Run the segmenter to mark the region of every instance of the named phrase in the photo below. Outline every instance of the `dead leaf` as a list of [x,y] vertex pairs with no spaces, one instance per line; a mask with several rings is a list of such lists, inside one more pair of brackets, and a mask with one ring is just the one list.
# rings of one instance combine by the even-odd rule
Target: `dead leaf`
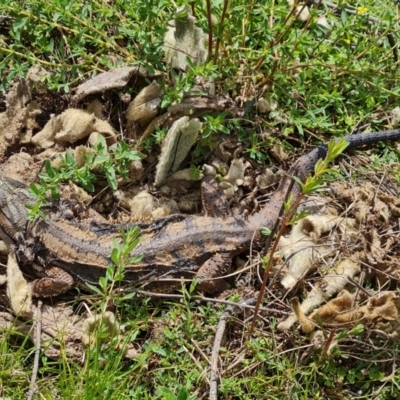
[[[350,242],[353,237],[358,233],[355,228],[357,224],[355,220],[350,218],[344,218],[333,215],[311,215],[302,219],[295,224],[289,237],[281,237],[279,247],[285,259],[288,259],[288,270],[281,283],[287,290],[295,286],[313,264],[315,257],[323,258],[334,254],[333,250],[341,244]],[[325,233],[329,233],[329,242],[325,244],[323,242],[327,242],[326,238],[321,244],[319,240]]]
[[125,87],[133,78],[151,79],[162,76],[161,72],[155,71],[153,74],[143,67],[137,66],[132,67],[124,67],[118,68],[102,73],[78,86],[75,94],[72,99],[73,104],[76,104],[88,95],[107,92],[106,91]]
[[[326,301],[332,298],[333,295],[344,289],[348,282],[348,278],[353,278],[361,271],[360,264],[356,255],[351,259],[346,259],[338,263],[338,265],[332,269],[332,271],[316,284],[313,288],[307,295],[306,299],[300,304],[300,311],[305,315]],[[283,321],[278,324],[278,329],[283,331],[289,329],[297,321],[297,317],[293,314]]]
[[71,108],[66,110],[61,114],[51,119],[45,126],[42,131],[38,132],[32,139],[31,142],[37,146],[44,148],[48,148],[56,143],[74,143],[79,140],[84,138],[95,132],[102,134],[110,144],[116,143],[116,136],[114,131],[109,123],[98,118],[92,113],[85,110]]
[[16,315],[30,315],[32,306],[32,288],[23,276],[16,259],[15,253],[11,252],[8,257],[7,268],[7,294],[10,301],[11,307]]
[[189,152],[196,140],[202,124],[197,118],[189,120],[189,117],[182,117],[173,124],[166,136],[163,143],[162,150],[156,170],[155,183],[156,186],[160,186],[165,180],[168,175],[176,171]]
[[32,135],[34,129],[38,128],[35,118],[42,111],[36,102],[32,100],[32,89],[34,85],[39,85],[41,78],[49,73],[39,66],[34,66],[28,72],[26,78],[19,78],[11,85],[8,92],[5,96],[7,107],[6,111],[0,114],[0,155],[3,155],[8,148],[17,142],[28,143]]
[[202,64],[207,60],[208,52],[205,46],[205,36],[203,30],[200,28],[195,26],[196,20],[192,13],[191,7],[187,6],[183,6],[177,9],[174,20],[169,22],[171,26],[165,35],[164,40],[164,44],[165,58],[170,67],[181,70],[186,70],[187,66],[187,57],[189,57],[194,64]]
[[127,110],[126,116],[128,121],[132,123],[138,123],[143,125],[147,125],[158,113],[159,108],[161,103],[161,98],[163,91],[160,85],[154,80],[150,85],[142,89],[136,97],[130,103]]

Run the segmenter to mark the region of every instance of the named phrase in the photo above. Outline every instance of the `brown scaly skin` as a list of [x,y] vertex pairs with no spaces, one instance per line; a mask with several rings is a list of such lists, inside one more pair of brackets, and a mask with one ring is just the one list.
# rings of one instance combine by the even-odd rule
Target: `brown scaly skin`
[[[244,220],[232,216],[224,218],[204,216],[173,215],[145,224],[140,224],[142,240],[131,255],[144,255],[141,262],[126,267],[125,281],[137,282],[144,278],[153,282],[163,281],[162,289],[167,291],[178,286],[181,278],[190,279],[197,277],[204,280],[200,283],[200,289],[211,293],[225,288],[222,280],[206,280],[225,274],[229,269],[232,258],[249,249],[252,244],[258,247],[260,240],[260,227],[266,227],[272,229],[278,220],[283,200],[292,184],[291,194],[295,198],[301,191],[298,183],[292,183],[292,176],[297,176],[302,182],[312,172],[317,161],[327,155],[327,145],[323,144],[298,159],[281,182],[268,203],[257,213]],[[0,215],[1,237],[15,244],[15,250],[21,265],[43,278],[34,281],[34,293],[39,296],[50,296],[59,294],[71,288],[76,281],[96,284],[110,262],[113,237],[120,238],[120,224],[94,224],[83,225],[73,219],[69,220],[57,209],[51,208],[46,219],[39,219],[22,227],[21,217],[26,211],[23,204],[34,201],[27,193],[26,187],[7,178],[2,178],[0,184],[0,204],[2,208]],[[345,137],[350,149],[382,141],[396,140],[400,138],[400,130],[353,135]],[[14,218],[16,210],[19,218]],[[135,225],[123,225],[127,228]]]

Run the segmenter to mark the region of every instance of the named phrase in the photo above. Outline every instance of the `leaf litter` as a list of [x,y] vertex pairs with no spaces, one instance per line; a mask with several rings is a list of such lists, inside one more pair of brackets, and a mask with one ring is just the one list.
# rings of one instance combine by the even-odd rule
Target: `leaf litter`
[[[400,255],[398,218],[400,214],[400,200],[381,187],[364,182],[359,184],[339,182],[332,186],[331,198],[326,194],[321,197],[327,206],[323,212],[318,212],[301,220],[280,243],[280,255],[283,263],[276,262],[275,271],[278,278],[270,289],[276,291],[276,297],[291,299],[292,314],[279,322],[278,327],[282,331],[299,326],[306,334],[335,326],[350,328],[361,323],[379,336],[395,339],[399,336],[399,301],[397,291]],[[117,192],[104,194],[96,211],[106,214],[116,202],[134,212],[118,211],[116,222],[146,220],[178,212],[194,212],[200,210],[200,197],[198,191],[198,179],[190,178],[189,169],[180,169],[197,138],[201,125],[198,118],[206,112],[227,110],[235,114],[234,103],[227,97],[190,94],[160,115],[160,100],[163,92],[154,80],[149,86],[141,85],[142,91],[127,106],[125,123],[127,138],[132,144],[155,130],[157,124],[167,127],[169,131],[161,155],[149,154],[149,159],[158,162],[157,171],[147,177],[147,188],[142,184],[144,167],[142,161],[135,164],[136,178],[132,179],[134,186],[120,188]],[[29,152],[11,156],[4,165],[6,171],[18,171],[22,158],[26,164],[21,171],[21,176],[28,176],[27,181],[35,179],[26,173],[28,164],[34,172],[40,170],[43,159],[52,158],[55,164],[55,156],[69,150],[84,162],[87,147],[81,144],[94,134],[101,134],[113,144],[120,135],[112,124],[104,118],[102,96],[109,91],[128,87],[133,77],[156,77],[136,68],[108,72],[86,82],[79,87],[71,102],[73,106],[56,115],[40,130],[35,118],[41,113],[40,101],[33,100],[32,91],[41,83],[28,77],[18,80],[7,95],[7,109],[0,117],[9,128],[0,132],[3,137],[0,153],[3,157],[17,145],[30,145]],[[235,142],[228,140],[218,145],[214,155],[210,155],[208,173],[215,174],[224,168],[220,186],[234,203],[243,193],[243,187],[258,185],[260,191],[280,179],[281,173],[264,168],[255,174]],[[55,345],[42,346],[45,354],[52,358],[58,358],[60,345],[57,338],[61,331],[65,335],[62,346],[74,360],[83,357],[84,343],[90,343],[86,336],[90,317],[85,315],[78,318],[70,306],[61,303],[54,306],[46,305],[44,312],[51,333],[47,339]],[[12,309],[29,320],[33,306],[25,310],[28,288],[19,275],[13,291],[19,293],[19,298],[15,296]],[[188,143],[179,149],[182,154],[177,158],[176,142],[168,148],[168,143],[181,140],[182,132],[174,128],[190,121],[196,125],[190,132]],[[2,328],[10,325],[10,315],[6,311],[2,317]],[[76,108],[78,102],[91,98],[84,108]],[[140,106],[144,106],[142,115],[131,117]],[[299,293],[306,293],[303,302],[294,300]],[[177,139],[167,139],[175,131],[180,132]],[[159,187],[158,197],[152,194],[157,183]],[[20,328],[31,333],[25,321]],[[286,160],[286,154],[277,159]],[[366,288],[366,282],[374,283]]]

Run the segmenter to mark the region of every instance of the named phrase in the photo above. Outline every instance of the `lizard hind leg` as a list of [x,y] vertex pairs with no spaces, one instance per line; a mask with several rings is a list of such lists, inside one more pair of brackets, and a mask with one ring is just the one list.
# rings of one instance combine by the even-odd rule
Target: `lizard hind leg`
[[72,276],[68,273],[60,268],[56,267],[48,267],[45,271],[45,275],[43,278],[37,279],[31,282],[32,289],[32,293],[34,297],[50,297],[59,295],[64,293],[71,289],[74,285],[74,280]]
[[201,291],[213,294],[222,292],[228,288],[226,280],[222,279],[224,275],[228,274],[230,271],[231,262],[232,262],[230,258],[222,255],[223,254],[216,254],[209,259],[201,266],[196,275],[195,278],[200,280],[196,288]]

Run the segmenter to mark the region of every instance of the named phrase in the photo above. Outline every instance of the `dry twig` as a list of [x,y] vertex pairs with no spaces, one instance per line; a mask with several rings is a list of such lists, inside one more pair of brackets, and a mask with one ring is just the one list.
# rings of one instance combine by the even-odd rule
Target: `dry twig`
[[34,361],[31,379],[30,386],[29,390],[27,394],[27,400],[31,400],[36,390],[35,384],[36,382],[39,363],[40,352],[41,346],[41,334],[42,314],[41,316],[42,311],[42,307],[43,303],[39,299],[36,311],[36,318],[35,322],[36,326],[36,337],[35,344]]
[[215,336],[211,358],[210,385],[210,394],[209,396],[210,400],[217,400],[218,384],[218,365],[219,351],[221,346],[221,342],[224,335],[227,319],[231,317],[240,307],[247,306],[251,305],[255,303],[255,299],[249,299],[245,301],[236,305],[229,306],[221,317],[218,324]]

